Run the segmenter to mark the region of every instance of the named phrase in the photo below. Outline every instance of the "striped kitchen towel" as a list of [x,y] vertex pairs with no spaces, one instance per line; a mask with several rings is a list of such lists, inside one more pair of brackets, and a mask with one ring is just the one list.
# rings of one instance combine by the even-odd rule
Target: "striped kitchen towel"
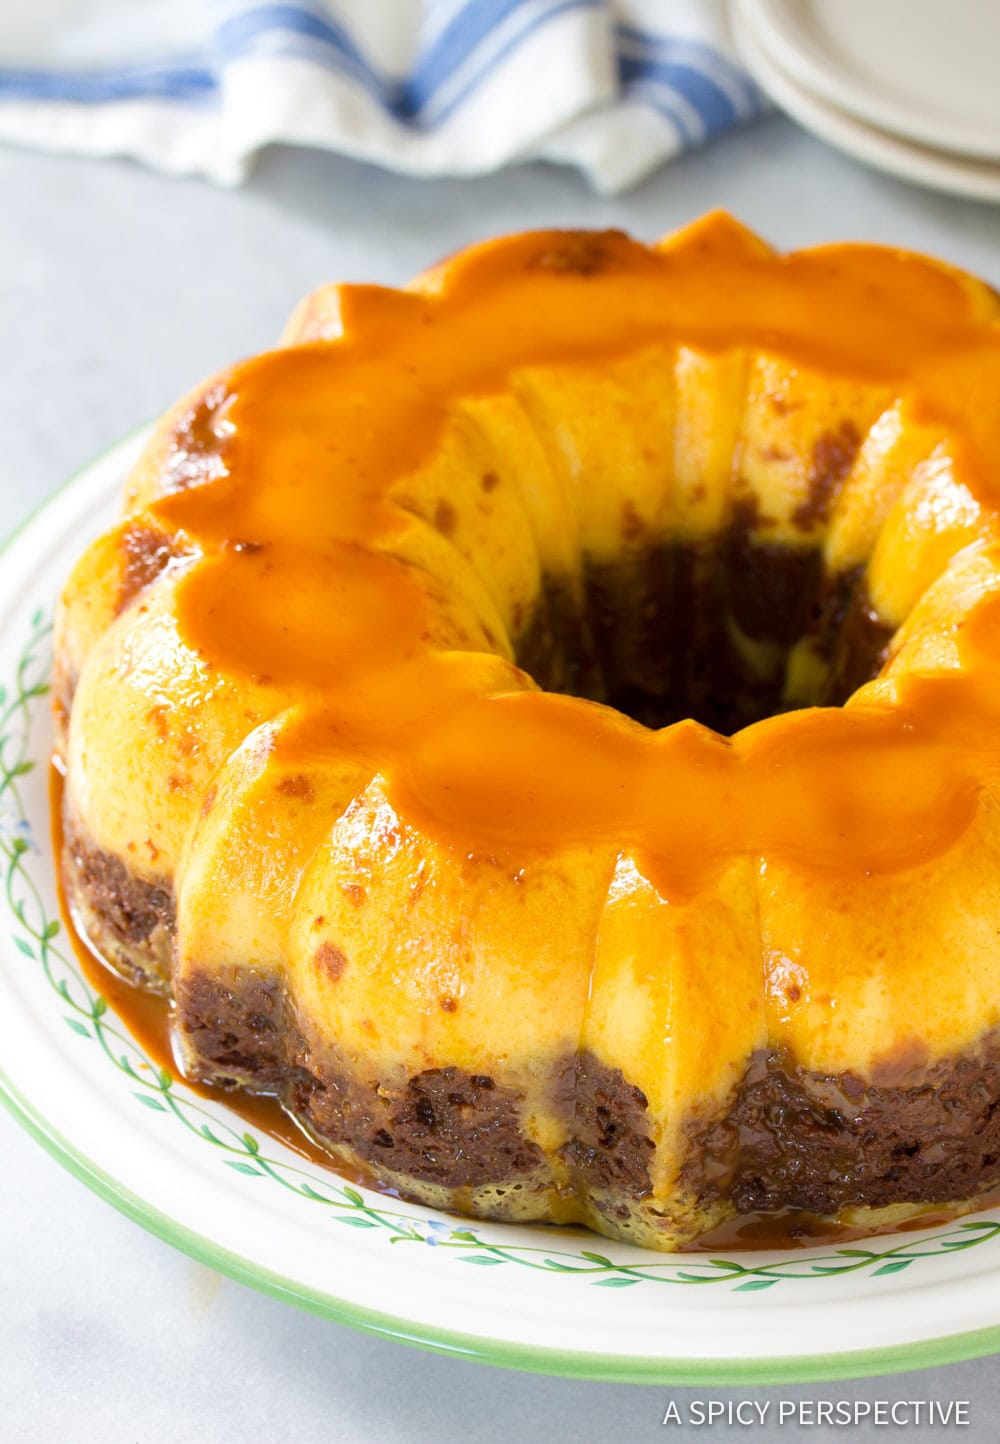
[[414,175],[473,175],[532,158],[575,164],[604,192],[620,192],[675,156],[753,118],[767,108],[762,96],[735,60],[725,26],[724,0],[299,0],[295,3],[222,0],[32,0],[0,7],[0,140],[68,153],[128,156],[170,173],[202,175],[222,184],[242,180],[260,149],[273,141],[325,148]]

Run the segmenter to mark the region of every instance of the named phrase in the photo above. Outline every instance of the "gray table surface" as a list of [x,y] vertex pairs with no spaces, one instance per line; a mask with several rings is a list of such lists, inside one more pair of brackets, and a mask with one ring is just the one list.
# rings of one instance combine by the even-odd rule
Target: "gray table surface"
[[[493,232],[543,225],[616,225],[651,238],[715,206],[725,206],[782,247],[849,238],[897,243],[942,254],[1000,284],[1000,211],[933,195],[869,172],[776,118],[671,167],[623,199],[599,199],[571,172],[535,166],[476,181],[412,182],[319,154],[276,149],[265,156],[250,184],[235,192],[160,177],[127,164],[86,162],[0,150],[0,535],[7,532],[87,459],[157,412],[212,368],[270,345],[298,296],[329,278],[399,283],[434,258]],[[888,1379],[779,1389],[693,1390],[584,1383],[509,1373],[409,1349],[308,1316],[211,1273],[126,1221],[67,1175],[4,1114],[0,1130],[0,1444],[41,1441],[240,1444],[261,1439],[311,1441],[458,1441],[696,1437],[710,1431],[661,1425],[669,1398],[685,1411],[692,1399],[968,1399],[973,1421],[958,1437],[993,1441],[1000,1402],[1000,1360],[989,1359]],[[719,1427],[712,1438],[772,1437],[772,1430]],[[832,1431],[787,1425],[780,1438],[826,1437]],[[837,1430],[858,1439],[882,1437],[884,1429]],[[942,1438],[942,1432],[912,1427],[907,1438]]]

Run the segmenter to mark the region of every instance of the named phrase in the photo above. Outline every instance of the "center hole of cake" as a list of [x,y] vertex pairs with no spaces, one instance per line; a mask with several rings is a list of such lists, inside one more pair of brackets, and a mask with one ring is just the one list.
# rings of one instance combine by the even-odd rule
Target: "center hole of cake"
[[764,718],[804,706],[841,704],[861,685],[879,674],[893,630],[880,620],[870,600],[862,567],[836,573],[826,568],[820,548],[770,542],[753,533],[754,516],[737,514],[726,532],[710,543],[634,547],[621,559],[585,562],[581,586],[548,578],[538,604],[517,645],[517,661],[546,689],[604,702],[653,729],[691,718],[727,735]]

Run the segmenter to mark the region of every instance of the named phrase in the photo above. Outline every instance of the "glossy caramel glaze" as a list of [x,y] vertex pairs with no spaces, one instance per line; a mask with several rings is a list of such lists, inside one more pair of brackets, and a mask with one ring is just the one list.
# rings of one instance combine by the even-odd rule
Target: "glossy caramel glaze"
[[125,518],[84,553],[67,584],[56,625],[57,752],[67,767],[64,880],[79,926],[116,969],[174,997],[177,1058],[189,1075],[274,1094],[334,1156],[433,1206],[516,1220],[576,1221],[657,1248],[681,1248],[742,1210],[797,1208],[879,1228],[933,1207],[965,1210],[1000,1177],[1000,881],[1000,694],[995,663],[1000,612],[1000,298],[975,279],[905,252],[845,245],[782,257],[719,214],[651,248],[616,233],[537,232],[470,249],[401,291],[330,287],[303,303],[279,349],[210,380],[164,419],[128,482]]
[[[1000,410],[982,400],[1000,391],[1000,332],[985,323],[958,273],[875,247],[831,247],[779,258],[715,217],[656,250],[611,233],[591,238],[575,257],[558,232],[526,235],[475,248],[410,292],[351,286],[341,293],[341,337],[266,354],[231,370],[214,400],[212,425],[195,446],[189,429],[177,435],[177,463],[145,510],[154,522],[204,558],[180,583],[179,613],[186,638],[211,665],[275,684],[308,705],[277,744],[293,756],[352,755],[381,769],[401,812],[462,849],[514,858],[584,839],[629,846],[667,897],[685,897],[707,886],[732,854],[765,855],[826,872],[889,873],[932,859],[953,844],[972,821],[981,787],[1000,766],[1000,694],[992,680],[996,608],[991,604],[968,639],[969,667],[930,679],[907,675],[892,689],[843,709],[812,709],[769,719],[727,740],[690,721],[654,732],[581,699],[537,692],[513,672],[483,680],[455,665],[454,648],[428,645],[427,593],[410,568],[389,553],[404,516],[391,490],[433,450],[454,399],[501,391],[517,367],[600,360],[672,339],[714,352],[742,346],[890,388],[917,421],[946,428],[956,476],[983,506],[992,508],[1000,459]],[[510,639],[492,638],[496,650],[511,658]]]

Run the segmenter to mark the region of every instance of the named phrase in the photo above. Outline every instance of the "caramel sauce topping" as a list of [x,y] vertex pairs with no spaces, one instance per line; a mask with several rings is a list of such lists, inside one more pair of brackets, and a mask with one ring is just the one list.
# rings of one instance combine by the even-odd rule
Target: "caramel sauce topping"
[[202,554],[177,585],[181,632],[200,654],[227,672],[268,679],[303,706],[278,743],[305,756],[355,757],[381,773],[402,816],[458,849],[513,857],[590,843],[632,849],[667,897],[704,888],[734,854],[778,857],[811,870],[887,873],[929,860],[953,844],[975,815],[982,789],[1000,780],[1000,692],[995,665],[1000,603],[985,597],[962,636],[963,669],[926,675],[906,674],[843,708],[807,709],[770,718],[726,739],[691,720],[654,732],[599,704],[536,690],[512,665],[496,660],[485,691],[483,668],[429,640],[428,577],[392,554],[393,539],[407,520],[392,491],[433,455],[456,399],[502,394],[519,367],[600,362],[673,342],[717,354],[739,347],[891,387],[913,419],[945,427],[956,477],[989,509],[1000,472],[1000,331],[982,316],[977,291],[944,267],[872,246],[830,247],[778,257],[723,218],[709,217],[660,250],[612,233],[582,239],[537,232],[473,248],[408,292],[361,286],[342,292],[342,336],[268,353],[231,370],[214,435],[181,455],[149,512],[159,526]]

